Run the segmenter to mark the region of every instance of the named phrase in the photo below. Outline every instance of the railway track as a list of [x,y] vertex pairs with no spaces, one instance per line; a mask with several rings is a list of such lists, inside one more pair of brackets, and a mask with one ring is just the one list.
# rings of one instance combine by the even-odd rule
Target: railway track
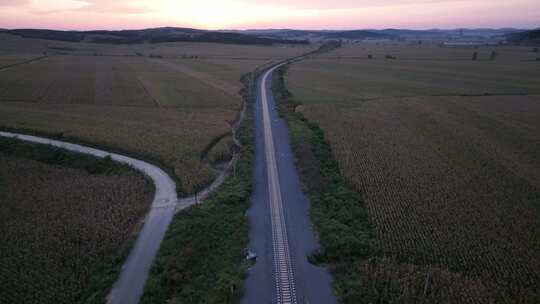
[[296,294],[296,290],[294,270],[289,247],[288,237],[278,173],[269,109],[266,85],[267,79],[279,65],[267,71],[263,76],[261,90],[263,117],[265,150],[265,155],[267,167],[267,175],[271,221],[274,273],[276,304],[294,304],[298,303]]

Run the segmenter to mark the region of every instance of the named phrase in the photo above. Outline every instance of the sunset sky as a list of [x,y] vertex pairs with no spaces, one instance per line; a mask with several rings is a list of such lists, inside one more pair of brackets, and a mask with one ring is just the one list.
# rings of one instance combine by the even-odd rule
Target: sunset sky
[[403,28],[423,29],[427,28],[490,27],[504,27],[535,28],[540,26],[540,12],[538,0],[367,0],[335,0],[331,1],[315,0],[200,0],[194,1],[176,0],[0,0],[0,28],[103,29],[127,29],[168,26],[191,27],[211,29],[284,28],[313,29]]

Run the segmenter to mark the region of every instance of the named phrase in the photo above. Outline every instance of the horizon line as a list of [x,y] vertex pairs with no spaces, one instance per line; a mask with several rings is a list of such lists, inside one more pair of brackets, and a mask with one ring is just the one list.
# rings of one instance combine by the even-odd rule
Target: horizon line
[[506,29],[521,30],[533,30],[540,29],[540,26],[532,27],[510,27],[506,26],[500,27],[495,26],[493,27],[441,27],[419,28],[394,27],[374,28],[357,28],[353,27],[341,28],[319,28],[315,29],[311,28],[289,28],[285,27],[281,28],[268,27],[239,29],[240,28],[226,28],[212,29],[183,26],[172,26],[163,26],[140,28],[118,28],[98,29],[94,28],[80,29],[58,28],[42,27],[0,27],[0,30],[43,30],[66,31],[75,31],[79,32],[92,31],[118,31],[160,29],[168,28],[187,29],[192,29],[206,31],[257,31],[280,30],[317,31],[352,31],[361,30],[370,31],[393,30],[429,31],[440,30],[440,31],[461,30],[502,30]]

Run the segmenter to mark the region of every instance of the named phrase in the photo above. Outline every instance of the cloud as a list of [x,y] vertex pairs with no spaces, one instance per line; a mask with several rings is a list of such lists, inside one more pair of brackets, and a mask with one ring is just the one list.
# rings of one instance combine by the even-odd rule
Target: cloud
[[143,2],[139,1],[121,0],[112,1],[108,0],[84,0],[88,4],[81,8],[77,11],[82,11],[102,13],[109,13],[132,14],[140,14],[147,13],[155,11],[155,9],[144,3],[150,2],[152,1],[147,1]]
[[23,6],[27,5],[31,3],[31,0],[0,0],[0,6]]
[[376,0],[336,0],[332,1],[324,0],[300,0],[296,1],[284,0],[253,0],[247,1],[241,0],[239,2],[251,5],[269,5],[282,6],[300,9],[319,9],[323,10],[330,9],[355,9],[402,5],[421,4],[425,4],[444,3],[468,1],[469,0]]
[[[149,13],[156,11],[150,6],[149,1],[115,0],[117,1],[105,0],[37,0],[33,0],[30,8],[33,13],[40,14],[73,13],[87,13],[108,14],[129,15]],[[14,0],[6,0],[10,2]]]

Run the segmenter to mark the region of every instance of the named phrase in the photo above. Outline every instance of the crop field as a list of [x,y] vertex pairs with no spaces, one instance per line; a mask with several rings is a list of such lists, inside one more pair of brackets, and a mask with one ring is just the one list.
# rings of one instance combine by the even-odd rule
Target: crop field
[[[337,103],[358,102],[368,99],[387,97],[439,95],[527,94],[540,94],[540,71],[538,62],[525,60],[523,56],[534,56],[530,48],[505,48],[453,49],[432,46],[418,47],[388,47],[388,51],[378,50],[380,54],[392,54],[399,59],[391,60],[377,55],[371,60],[367,59],[367,46],[359,45],[347,46],[325,55],[313,58],[293,66],[288,86],[298,96],[310,103],[318,102],[322,103],[326,102]],[[487,59],[472,61],[471,54],[476,51]],[[493,49],[499,54],[494,61],[487,60]],[[341,57],[333,53],[340,54],[355,54],[360,58]],[[419,58],[428,56],[432,58]]]
[[34,54],[1,54],[0,52],[0,69],[2,69],[5,67],[30,60],[34,58],[40,57],[40,55]]
[[[363,195],[372,225],[383,250],[383,257],[360,262],[353,271],[357,281],[350,284],[368,299],[383,299],[405,303],[416,303],[424,301],[463,303],[536,303],[540,298],[540,213],[540,77],[538,64],[510,54],[527,53],[524,49],[495,48],[500,55],[495,61],[474,61],[457,58],[473,49],[442,49],[447,59],[438,61],[436,51],[430,59],[399,60],[401,56],[416,54],[402,45],[398,60],[340,58],[333,55],[360,52],[365,45],[360,44],[291,65],[287,80],[294,99],[303,104],[297,108],[309,121],[317,123],[323,130],[337,160],[342,175],[351,186]],[[489,53],[487,49],[479,48],[478,52]]]
[[299,55],[313,49],[313,46],[307,45],[283,45],[267,46],[211,43],[183,42],[158,43],[154,44],[135,44],[127,45],[101,44],[81,42],[70,42],[39,39],[29,39],[7,34],[0,33],[0,54],[7,53],[44,54],[42,53],[54,54],[58,53],[62,54],[95,55],[135,56],[142,55],[146,56],[153,55],[168,57],[189,58],[193,56],[200,58],[245,59],[264,60],[271,60],[287,58],[295,55]]
[[[230,132],[230,123],[235,120],[241,107],[240,78],[260,65],[283,57],[292,56],[305,51],[306,47],[225,45],[196,43],[172,43],[149,45],[114,46],[4,37],[6,44],[0,46],[0,58],[13,58],[14,50],[26,45],[32,50],[48,51],[49,57],[31,63],[0,70],[0,127],[20,129],[59,134],[66,138],[133,154],[159,162],[170,170],[177,178],[180,194],[190,194],[207,184],[214,176],[210,164],[200,160],[205,159],[203,154],[214,139]],[[234,60],[233,55],[242,57]]]
[[152,200],[153,192],[151,185],[140,175],[129,170],[117,171],[106,174],[91,174],[86,170],[55,165],[0,153],[0,202],[2,209],[0,216],[0,282],[0,303],[78,303],[85,299],[92,303],[92,287],[102,284],[113,284],[109,277],[103,281],[103,275],[111,275],[107,271],[108,265],[130,241]]
[[439,43],[428,41],[424,41],[420,44],[416,42],[371,42],[367,41],[353,45],[347,45],[332,52],[318,56],[318,58],[337,59],[368,59],[368,55],[372,55],[373,59],[385,59],[387,55],[394,56],[398,60],[414,60],[441,61],[470,61],[474,52],[478,53],[477,61],[490,61],[490,56],[492,51],[497,52],[496,61],[534,61],[538,57],[538,53],[534,52],[534,47],[514,46],[506,46],[502,47],[494,46],[462,47],[443,47]]

